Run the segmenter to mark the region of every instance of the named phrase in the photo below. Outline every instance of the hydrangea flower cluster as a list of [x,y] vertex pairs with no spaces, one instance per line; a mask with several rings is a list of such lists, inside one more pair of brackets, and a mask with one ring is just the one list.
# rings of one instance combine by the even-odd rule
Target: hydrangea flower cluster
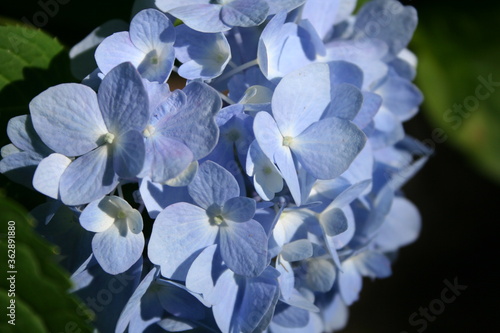
[[[239,333],[331,332],[345,327],[349,306],[359,298],[363,277],[380,278],[390,276],[393,253],[417,238],[421,224],[417,208],[401,194],[401,186],[423,165],[429,152],[406,135],[401,124],[415,115],[423,98],[413,83],[416,60],[406,47],[417,24],[416,11],[393,0],[373,0],[353,15],[356,0],[156,0],[154,7],[141,10],[133,18],[128,29],[105,37],[95,32],[72,50],[72,57],[95,47],[96,69],[79,84],[67,83],[47,89],[30,102],[30,114],[11,119],[7,130],[12,143],[2,148],[1,173],[48,196],[48,201],[31,212],[40,222],[39,231],[61,247],[62,263],[72,274],[76,292],[95,314],[95,327],[102,332],[179,332],[198,328],[207,332]],[[172,71],[185,80],[185,88],[174,90],[169,86]],[[153,3],[143,0],[138,7]]]

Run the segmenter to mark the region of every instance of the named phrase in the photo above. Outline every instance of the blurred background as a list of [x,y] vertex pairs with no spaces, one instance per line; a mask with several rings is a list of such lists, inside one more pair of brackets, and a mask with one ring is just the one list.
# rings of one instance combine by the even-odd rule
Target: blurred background
[[[393,267],[393,276],[387,279],[372,281],[365,278],[360,300],[351,307],[349,323],[343,333],[409,332],[470,332],[495,331],[499,326],[497,316],[500,312],[500,270],[498,266],[500,251],[499,212],[500,200],[500,53],[499,3],[488,2],[474,3],[462,0],[447,2],[417,0],[403,2],[417,8],[420,20],[411,48],[418,56],[419,65],[416,83],[424,93],[425,101],[421,112],[405,125],[407,132],[436,150],[427,165],[404,188],[405,194],[420,209],[423,224],[421,236],[416,243],[402,249]],[[60,0],[57,13],[40,17],[41,2],[20,0],[0,2],[1,25],[13,20],[44,23],[42,29],[58,39],[63,46],[69,47],[78,42],[97,26],[112,18],[129,19],[133,1],[66,0]],[[23,75],[13,84],[4,83],[0,74],[0,146],[9,142],[4,134],[6,122],[14,115],[27,113],[26,106],[30,99],[50,85],[73,80],[69,74],[66,50],[55,46],[51,52],[57,55],[54,61],[23,71]],[[36,194],[12,183],[0,174],[0,191],[3,196],[19,201],[29,210],[43,199]],[[446,286],[445,280],[467,287],[455,300],[441,309],[437,305]],[[431,314],[425,325],[412,323],[408,318],[431,305],[440,310],[438,315]],[[43,84],[37,85],[29,81],[33,77],[42,78]],[[4,51],[0,46],[0,63]]]

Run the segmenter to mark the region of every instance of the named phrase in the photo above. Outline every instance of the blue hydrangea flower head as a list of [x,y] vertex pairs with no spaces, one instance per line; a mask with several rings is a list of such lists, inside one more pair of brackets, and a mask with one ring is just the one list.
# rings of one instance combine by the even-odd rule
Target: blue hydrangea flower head
[[[130,178],[138,174],[144,161],[144,144],[141,132],[149,119],[148,98],[140,77],[136,69],[129,63],[123,63],[110,72],[104,79],[97,94],[89,87],[79,84],[63,84],[50,88],[33,99],[30,105],[33,126],[43,142],[57,153],[70,157],[77,157],[65,169],[60,178],[59,185],[60,198],[66,205],[81,205],[94,200],[112,191],[118,183],[118,177]],[[45,173],[49,178],[51,173]],[[51,167],[54,163],[48,163]]]
[[173,45],[175,40],[175,30],[173,25],[170,21],[164,14],[157,10],[151,9],[147,9],[138,13],[132,20],[130,27],[130,32],[119,32],[112,35],[103,40],[97,48],[95,54],[95,59],[100,70],[105,74],[121,63],[126,62],[132,63],[143,77],[151,81],[156,81],[162,83],[166,81],[170,75],[173,66],[175,54]]

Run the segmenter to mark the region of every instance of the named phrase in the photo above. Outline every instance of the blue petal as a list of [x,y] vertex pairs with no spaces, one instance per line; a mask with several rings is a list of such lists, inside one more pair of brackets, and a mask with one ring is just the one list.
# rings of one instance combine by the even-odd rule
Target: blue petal
[[140,65],[144,58],[144,53],[134,46],[134,45],[130,39],[130,34],[125,31],[121,32],[115,33],[102,41],[95,51],[95,56],[96,62],[100,70],[105,74],[109,73],[115,67],[122,63],[129,62],[136,68]]
[[372,122],[375,115],[378,111],[382,103],[382,98],[378,95],[373,93],[367,92],[363,92],[363,103],[361,108],[359,112],[353,121],[360,129],[364,129],[367,126]]
[[222,6],[221,13],[221,18],[224,23],[231,26],[250,27],[259,25],[266,19],[269,9],[267,2],[264,0],[235,0],[233,1],[227,2]]
[[165,14],[155,9],[145,9],[135,15],[131,22],[130,31],[130,38],[134,45],[143,52],[146,53],[154,49],[159,50],[168,45],[172,46],[175,40],[175,30],[173,25]]
[[166,118],[160,130],[164,135],[182,142],[191,149],[196,160],[203,158],[213,150],[217,142],[219,134],[219,129],[216,124],[214,118],[217,112],[221,109],[222,103],[217,91],[205,84],[197,82],[192,82],[186,86],[183,90],[186,96],[186,103],[178,110],[176,114]]
[[0,172],[11,180],[15,182],[23,185],[29,188],[32,188],[32,184],[33,176],[36,170],[37,166],[44,157],[36,153],[30,152],[16,152],[2,158],[0,161]]
[[306,281],[307,285],[312,291],[323,292],[328,292],[332,288],[335,281],[336,276],[336,272],[333,263],[328,260],[324,259],[318,259],[309,259],[307,262],[307,268]]
[[296,328],[304,328],[308,323],[310,319],[308,311],[295,307],[290,306],[283,303],[281,303],[276,307],[276,311],[273,319],[273,323],[285,328],[291,329]]
[[123,310],[120,316],[116,325],[116,332],[124,332],[129,324],[133,321],[137,313],[141,311],[141,303],[143,297],[147,292],[157,274],[157,269],[153,268],[142,280],[130,298]]
[[221,207],[230,198],[238,197],[240,193],[240,190],[237,182],[230,172],[212,161],[206,161],[200,165],[197,175],[188,186],[189,193],[197,204],[206,209],[215,203]]
[[115,221],[106,231],[97,233],[92,240],[92,248],[94,256],[100,265],[107,273],[115,275],[127,271],[142,255],[145,242],[144,237],[142,233],[134,233],[129,230],[126,221]]
[[54,153],[42,160],[38,166],[33,177],[33,187],[40,192],[54,199],[59,199],[59,182],[62,175],[71,162],[71,159],[61,154]]
[[175,54],[173,45],[175,40],[175,30],[173,25],[167,17],[159,11],[154,9],[147,9],[138,13],[132,20],[130,28],[130,38],[135,47],[142,51],[145,56],[141,64],[137,67],[142,76],[151,81],[165,82],[168,78],[171,72],[173,66]]
[[396,197],[393,202],[389,213],[386,217],[384,223],[380,228],[377,234],[375,241],[384,251],[394,251],[401,247],[411,243],[417,239],[421,228],[421,218],[417,208],[411,202],[404,198]]
[[313,253],[313,249],[312,244],[309,240],[303,239],[288,243],[284,245],[282,250],[281,255],[283,259],[290,262],[299,261],[312,257]]
[[88,203],[99,198],[112,191],[118,185],[118,178],[113,169],[111,156],[109,146],[102,146],[89,153],[82,156],[73,161],[62,175],[60,181],[60,194],[62,202],[70,206]]
[[273,316],[276,305],[280,294],[277,278],[278,273],[273,267],[268,267],[260,276],[253,278],[247,278],[244,288],[244,292],[239,311],[239,315],[237,319],[239,328],[243,332],[247,333],[254,332],[261,332],[265,330],[269,324]]
[[176,27],[177,36],[175,44],[175,51],[177,59],[183,63],[179,68],[179,75],[188,79],[193,79],[200,78],[206,80],[219,76],[224,70],[231,57],[231,53],[229,44],[224,34],[220,33],[210,34],[198,32],[189,28],[186,24]]
[[289,136],[294,137],[298,135],[313,123],[319,120],[331,100],[330,93],[330,82],[328,65],[320,63],[316,63],[304,67],[284,77],[277,86],[272,98],[272,112],[278,126],[283,136]]
[[348,84],[342,84],[332,87],[332,100],[330,105],[321,118],[326,118],[334,116],[343,119],[352,121],[356,116],[360,110],[362,106],[363,102],[363,95],[359,89],[352,85]]
[[7,126],[7,134],[12,143],[19,149],[25,151],[31,151],[36,152],[45,156],[49,155],[53,151],[45,145],[41,140],[34,128],[32,122],[30,115],[20,115],[22,116],[17,116],[10,119]]
[[[398,54],[403,48],[405,48],[413,35],[418,20],[415,8],[408,6],[404,6],[397,1],[389,0],[369,2],[361,8],[357,15],[356,22],[353,29],[356,33],[355,37],[360,38],[374,38],[382,40],[388,44],[389,48],[390,54],[394,56]],[[373,13],[382,13],[375,20]],[[372,27],[375,23],[378,28],[375,32]],[[390,19],[390,24],[385,23]]]
[[267,14],[271,15],[276,14],[281,11],[285,11],[288,12],[298,7],[303,4],[306,0],[267,0],[267,2],[269,6],[269,13]]
[[339,291],[342,298],[347,305],[351,305],[353,303],[358,300],[359,296],[362,286],[362,278],[356,269],[355,264],[353,260],[347,260],[343,262],[343,272],[340,272],[338,277],[339,281]]
[[140,172],[143,167],[145,156],[145,148],[143,135],[137,131],[133,130],[130,130],[117,138],[114,146],[113,157],[114,158],[113,163],[115,171],[121,178],[133,178]]
[[256,206],[256,201],[250,198],[244,197],[236,197],[228,200],[223,204],[222,209],[222,218],[235,222],[245,222],[251,220],[255,214]]
[[208,2],[210,1],[203,1],[207,4],[191,5],[188,4],[184,6],[178,7],[168,11],[168,13],[180,19],[188,26],[193,29],[201,32],[212,33],[220,32],[229,30],[231,27],[223,22],[220,17],[222,6],[217,4],[208,4]]
[[226,270],[218,279],[213,293],[218,296],[215,303],[212,308],[214,317],[218,327],[222,333],[234,333],[239,332],[235,322],[236,318],[239,314],[237,310],[238,307],[237,300],[238,292],[240,287],[236,280],[234,273],[230,270]]
[[[302,11],[301,18],[309,20],[312,24],[320,37],[320,38],[324,39],[333,29],[334,24],[336,19],[336,15],[341,1],[319,1],[309,0],[304,4]],[[268,0],[273,8],[272,4],[278,2],[276,3],[289,2],[305,2],[296,0],[294,1],[290,0],[286,1],[274,0]]]
[[337,177],[347,169],[354,159],[362,149],[366,141],[365,135],[352,123],[348,121],[333,117],[325,119],[315,123],[309,127],[301,134],[293,140],[291,147],[292,150],[306,170],[319,179],[331,179]]
[[268,263],[267,258],[267,236],[262,226],[257,221],[251,220],[247,222],[237,223],[226,221],[226,225],[221,226],[220,233],[220,249],[222,258],[228,267],[237,274],[252,277],[257,276],[264,271]]
[[95,92],[90,88],[80,84],[68,83],[49,88],[34,98],[30,103],[30,108],[33,125],[38,134],[44,143],[56,152],[69,156],[77,156],[85,154],[98,146],[98,143],[102,135],[108,132],[99,108]]
[[204,210],[196,206],[186,203],[181,202],[172,205],[163,210],[157,217],[153,226],[152,234],[148,246],[148,256],[153,263],[161,266],[161,272],[164,277],[180,280],[184,280],[190,265],[199,251],[214,243],[218,233],[219,227],[211,225],[209,218]]
[[105,122],[109,132],[117,136],[133,129],[142,131],[146,125],[149,119],[149,100],[140,76],[131,63],[124,63],[119,65],[109,72],[104,78],[99,88],[98,95],[98,100],[102,113]]
[[186,287],[190,290],[196,293],[202,294],[205,299],[210,302],[210,296],[215,286],[215,279],[212,274],[214,257],[217,249],[217,245],[211,245],[204,249],[193,262],[186,277]]
[[371,278],[384,278],[388,277],[392,274],[391,267],[391,263],[387,256],[381,253],[372,251],[367,251],[360,254],[355,257],[356,262],[356,266],[358,270],[363,276],[367,276]]
[[193,160],[193,155],[190,149],[181,142],[162,136],[155,136],[148,144],[150,146],[147,153],[152,155],[152,160],[150,165],[151,171],[151,180],[158,183],[163,183],[177,176],[188,167]]
[[333,85],[345,83],[353,85],[361,90],[361,88],[363,81],[363,71],[359,67],[352,63],[345,61],[334,61],[327,63],[330,71],[330,80]]

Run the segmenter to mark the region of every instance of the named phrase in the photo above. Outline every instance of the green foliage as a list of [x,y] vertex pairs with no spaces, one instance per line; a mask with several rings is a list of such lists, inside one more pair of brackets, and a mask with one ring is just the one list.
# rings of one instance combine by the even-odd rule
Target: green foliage
[[[84,332],[90,331],[84,309],[76,299],[67,292],[71,286],[68,276],[54,261],[55,249],[37,235],[32,228],[33,222],[25,210],[17,204],[9,200],[0,198],[0,248],[2,268],[0,282],[0,307],[5,310],[10,303],[10,299],[15,299],[15,326],[11,325],[3,317],[0,326],[0,332],[35,332],[39,333]],[[15,225],[15,242],[8,241],[8,231],[12,231],[12,225]],[[8,262],[14,266],[7,266],[7,254],[11,255],[15,254],[15,263]],[[11,284],[7,277],[15,276],[15,283]],[[8,252],[10,243],[10,250],[15,243],[15,252]],[[11,274],[7,271],[14,271],[17,273]],[[9,293],[16,292],[14,297]],[[10,224],[11,229],[7,230]]]
[[[29,113],[28,105],[32,98],[49,87],[60,83],[74,80],[69,71],[69,59],[63,46],[54,38],[41,31],[21,26],[0,26],[0,98],[2,102],[0,106],[0,133],[5,133],[8,120],[14,116]],[[2,135],[1,145],[8,143],[4,135]]]
[[[414,41],[413,47],[419,59],[417,82],[425,97],[425,110],[433,125],[444,130],[447,139],[460,150],[464,152],[478,168],[493,179],[500,181],[500,66],[498,60],[500,49],[497,39],[499,30],[496,18],[499,7],[485,8],[478,6],[448,6],[434,3],[420,11],[420,21]],[[492,81],[498,85],[484,85],[489,81]]]

